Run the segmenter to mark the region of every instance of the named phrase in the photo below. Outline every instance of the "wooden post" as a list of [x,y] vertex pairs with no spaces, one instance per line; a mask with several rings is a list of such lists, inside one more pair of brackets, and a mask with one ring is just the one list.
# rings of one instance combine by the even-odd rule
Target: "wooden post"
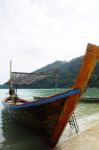
[[12,61],[10,59],[10,88],[13,89],[12,82]]
[[80,97],[84,91],[85,88],[92,73],[96,65],[97,59],[99,59],[99,46],[91,45],[93,44],[88,44],[85,56],[83,62],[82,66],[79,73],[78,77],[73,86],[73,89],[78,88],[80,88],[80,93],[76,95],[72,96],[69,97],[66,101],[64,105],[64,109],[63,109],[58,121],[55,128],[54,132],[52,136],[51,143],[52,147],[54,147],[57,143],[62,133],[70,118],[76,107],[76,106],[79,101]]

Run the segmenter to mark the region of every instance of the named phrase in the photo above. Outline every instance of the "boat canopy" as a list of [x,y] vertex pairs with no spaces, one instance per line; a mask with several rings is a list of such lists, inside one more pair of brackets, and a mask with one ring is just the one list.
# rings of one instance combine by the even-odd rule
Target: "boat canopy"
[[6,84],[10,84],[10,82],[11,82],[16,85],[29,85],[33,84],[33,83],[44,79],[52,75],[36,72],[38,73],[28,73],[16,72],[12,72],[11,75],[11,79],[8,79],[10,80],[5,83]]

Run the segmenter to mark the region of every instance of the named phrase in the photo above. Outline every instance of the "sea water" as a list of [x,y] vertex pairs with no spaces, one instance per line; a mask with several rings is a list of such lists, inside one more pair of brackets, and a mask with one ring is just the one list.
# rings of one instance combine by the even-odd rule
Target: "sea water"
[[[7,113],[2,104],[1,102],[0,104],[0,150],[51,150],[46,144],[42,138],[33,131],[12,119]],[[82,131],[87,129],[96,124],[99,123],[99,103],[84,103],[80,102],[76,108],[75,113],[78,125],[79,125],[79,132],[83,132]],[[63,92],[67,89],[19,89],[17,92],[19,97],[27,99],[34,99],[34,96],[48,96],[55,93],[59,92]],[[69,124],[68,124],[63,133],[61,138],[60,139],[59,143],[61,143],[67,140],[73,136],[75,131],[72,132],[72,128],[71,130]],[[95,88],[89,88],[84,95],[90,96],[94,96],[99,97],[99,89]],[[0,92],[0,98],[1,100],[7,96],[8,96],[8,90],[6,89],[1,89]]]

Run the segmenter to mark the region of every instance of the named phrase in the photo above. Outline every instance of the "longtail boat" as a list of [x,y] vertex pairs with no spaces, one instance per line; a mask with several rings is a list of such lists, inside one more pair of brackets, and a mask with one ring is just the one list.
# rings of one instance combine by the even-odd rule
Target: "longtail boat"
[[94,69],[98,59],[99,59],[99,46],[93,45],[94,44],[89,44],[88,43],[87,48],[82,65],[80,71],[76,80],[74,83],[73,87],[67,91],[63,93],[56,94],[49,97],[46,97],[39,100],[26,100],[18,98],[17,96],[13,94],[14,92],[11,93],[11,90],[10,92],[10,96],[3,100],[2,102],[7,110],[9,111],[7,112],[13,116],[13,118],[14,118],[25,124],[32,127],[33,128],[37,128],[47,140],[50,146],[55,147],[63,131],[70,119],[78,103],[80,98],[83,93],[85,88],[86,88],[88,81]]
[[94,97],[86,96],[82,96],[80,99],[81,102],[88,102],[91,103],[89,102],[97,103],[95,102],[99,103],[99,97]]

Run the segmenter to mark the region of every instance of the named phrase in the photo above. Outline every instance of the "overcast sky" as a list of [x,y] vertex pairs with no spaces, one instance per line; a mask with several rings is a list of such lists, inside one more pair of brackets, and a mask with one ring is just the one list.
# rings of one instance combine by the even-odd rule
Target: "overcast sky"
[[99,0],[0,0],[0,83],[4,82],[8,79],[9,75],[9,68],[10,58],[12,61],[12,66],[13,64],[12,71],[31,72],[57,60],[63,60],[68,61],[76,57],[83,55],[85,52],[86,46],[88,42],[99,45]]

